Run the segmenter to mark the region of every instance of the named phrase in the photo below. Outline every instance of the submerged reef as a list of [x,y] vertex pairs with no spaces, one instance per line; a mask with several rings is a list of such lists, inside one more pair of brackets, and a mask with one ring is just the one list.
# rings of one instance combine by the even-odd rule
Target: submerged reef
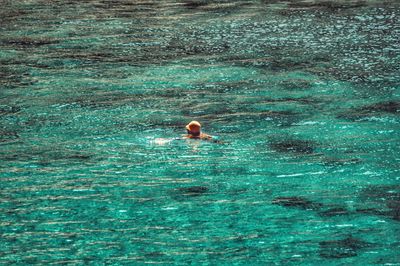
[[357,256],[357,252],[361,251],[364,248],[370,247],[371,244],[360,239],[350,236],[340,240],[333,240],[323,241],[319,243],[320,250],[319,253],[321,257],[334,259],[352,257]]
[[305,9],[303,8],[312,9],[326,9],[330,11],[334,11],[351,8],[355,8],[362,7],[367,5],[367,2],[364,0],[356,0],[344,1],[337,0],[335,1],[291,1],[288,3],[288,7],[291,8],[300,8]]
[[274,140],[270,143],[270,147],[274,150],[278,152],[287,153],[306,154],[310,154],[314,153],[316,144],[312,141],[308,141],[295,139],[286,139],[282,140]]
[[384,102],[381,102],[356,108],[351,109],[336,116],[339,118],[343,118],[349,120],[355,121],[370,117],[372,116],[390,114],[400,114],[400,102],[394,101],[388,101]]
[[191,196],[197,196],[206,193],[209,189],[208,187],[202,186],[193,186],[189,187],[183,187],[178,189],[179,192],[181,192],[186,195]]
[[324,157],[321,164],[332,167],[348,165],[353,165],[358,164],[362,162],[362,160],[357,158],[342,158],[328,157]]
[[278,205],[286,207],[291,207],[308,210],[319,210],[323,205],[320,203],[313,202],[305,198],[301,197],[278,197],[274,199],[273,198],[272,204]]
[[349,213],[349,212],[346,208],[342,207],[336,207],[329,209],[319,212],[319,215],[325,217],[330,217],[344,215],[348,215]]
[[291,208],[295,208],[303,210],[316,211],[319,216],[328,218],[337,216],[348,215],[352,213],[343,206],[335,205],[326,205],[319,202],[315,202],[303,197],[294,196],[292,197],[277,197],[272,200],[272,204]]
[[370,186],[366,188],[361,191],[359,196],[360,200],[369,206],[375,206],[373,207],[366,207],[368,208],[361,207],[357,209],[357,212],[360,213],[383,216],[390,218],[397,221],[400,221],[400,186],[392,185],[385,186],[383,185],[378,185],[376,186]]
[[191,186],[187,187],[182,187],[174,189],[170,191],[172,198],[179,201],[181,200],[185,200],[189,198],[201,196],[206,194],[209,192],[209,188],[205,186]]
[[0,116],[4,116],[12,114],[15,114],[21,111],[21,108],[17,106],[4,105],[0,105]]
[[0,127],[0,143],[3,142],[7,142],[14,141],[18,139],[19,139],[19,135],[17,131],[7,129],[3,128],[2,130]]
[[18,47],[19,46],[23,48],[38,47],[40,46],[54,44],[59,43],[59,40],[55,39],[47,38],[38,38],[24,37],[20,37],[22,38],[17,38],[5,40],[4,39],[0,45],[8,45],[13,47],[17,46]]
[[34,81],[27,72],[22,69],[16,65],[19,62],[10,62],[3,60],[0,59],[0,86],[5,89],[12,89],[21,87],[29,85],[33,85]]

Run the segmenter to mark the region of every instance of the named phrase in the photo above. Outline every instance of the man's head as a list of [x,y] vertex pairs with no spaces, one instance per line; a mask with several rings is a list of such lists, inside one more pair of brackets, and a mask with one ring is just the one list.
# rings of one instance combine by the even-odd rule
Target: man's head
[[187,126],[186,124],[186,129],[188,134],[195,136],[199,136],[201,132],[201,124],[199,122],[195,121],[191,121]]

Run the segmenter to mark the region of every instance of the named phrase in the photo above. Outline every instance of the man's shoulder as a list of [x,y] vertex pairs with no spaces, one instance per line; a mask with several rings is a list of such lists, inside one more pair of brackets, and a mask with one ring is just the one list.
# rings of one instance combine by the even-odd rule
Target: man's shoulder
[[212,135],[211,137],[210,135],[203,133],[202,132],[200,138],[203,139],[208,140],[212,139]]

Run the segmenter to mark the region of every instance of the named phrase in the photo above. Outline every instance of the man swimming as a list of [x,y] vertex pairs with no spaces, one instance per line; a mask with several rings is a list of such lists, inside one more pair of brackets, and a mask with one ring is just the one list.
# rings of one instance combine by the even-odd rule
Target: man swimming
[[201,132],[201,124],[197,121],[191,121],[190,123],[186,125],[187,134],[181,137],[169,139],[163,138],[158,138],[154,139],[154,143],[158,145],[164,145],[169,144],[173,141],[175,140],[190,139],[194,139],[205,140],[210,141],[214,143],[224,143],[216,138],[211,136],[207,134]]
[[207,140],[212,140],[212,136],[209,135],[201,132],[201,124],[197,121],[191,121],[190,123],[186,125],[187,135],[184,136],[184,138],[196,139]]

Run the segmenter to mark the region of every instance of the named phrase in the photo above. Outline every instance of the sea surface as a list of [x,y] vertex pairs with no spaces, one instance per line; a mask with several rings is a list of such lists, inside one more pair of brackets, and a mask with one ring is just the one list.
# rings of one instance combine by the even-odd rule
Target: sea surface
[[[400,2],[396,0],[376,1],[278,0],[250,1],[62,0],[2,0],[0,11],[0,265],[148,265],[400,265]],[[185,133],[184,126],[192,120],[201,121],[205,132],[218,138],[218,142],[176,139]]]

